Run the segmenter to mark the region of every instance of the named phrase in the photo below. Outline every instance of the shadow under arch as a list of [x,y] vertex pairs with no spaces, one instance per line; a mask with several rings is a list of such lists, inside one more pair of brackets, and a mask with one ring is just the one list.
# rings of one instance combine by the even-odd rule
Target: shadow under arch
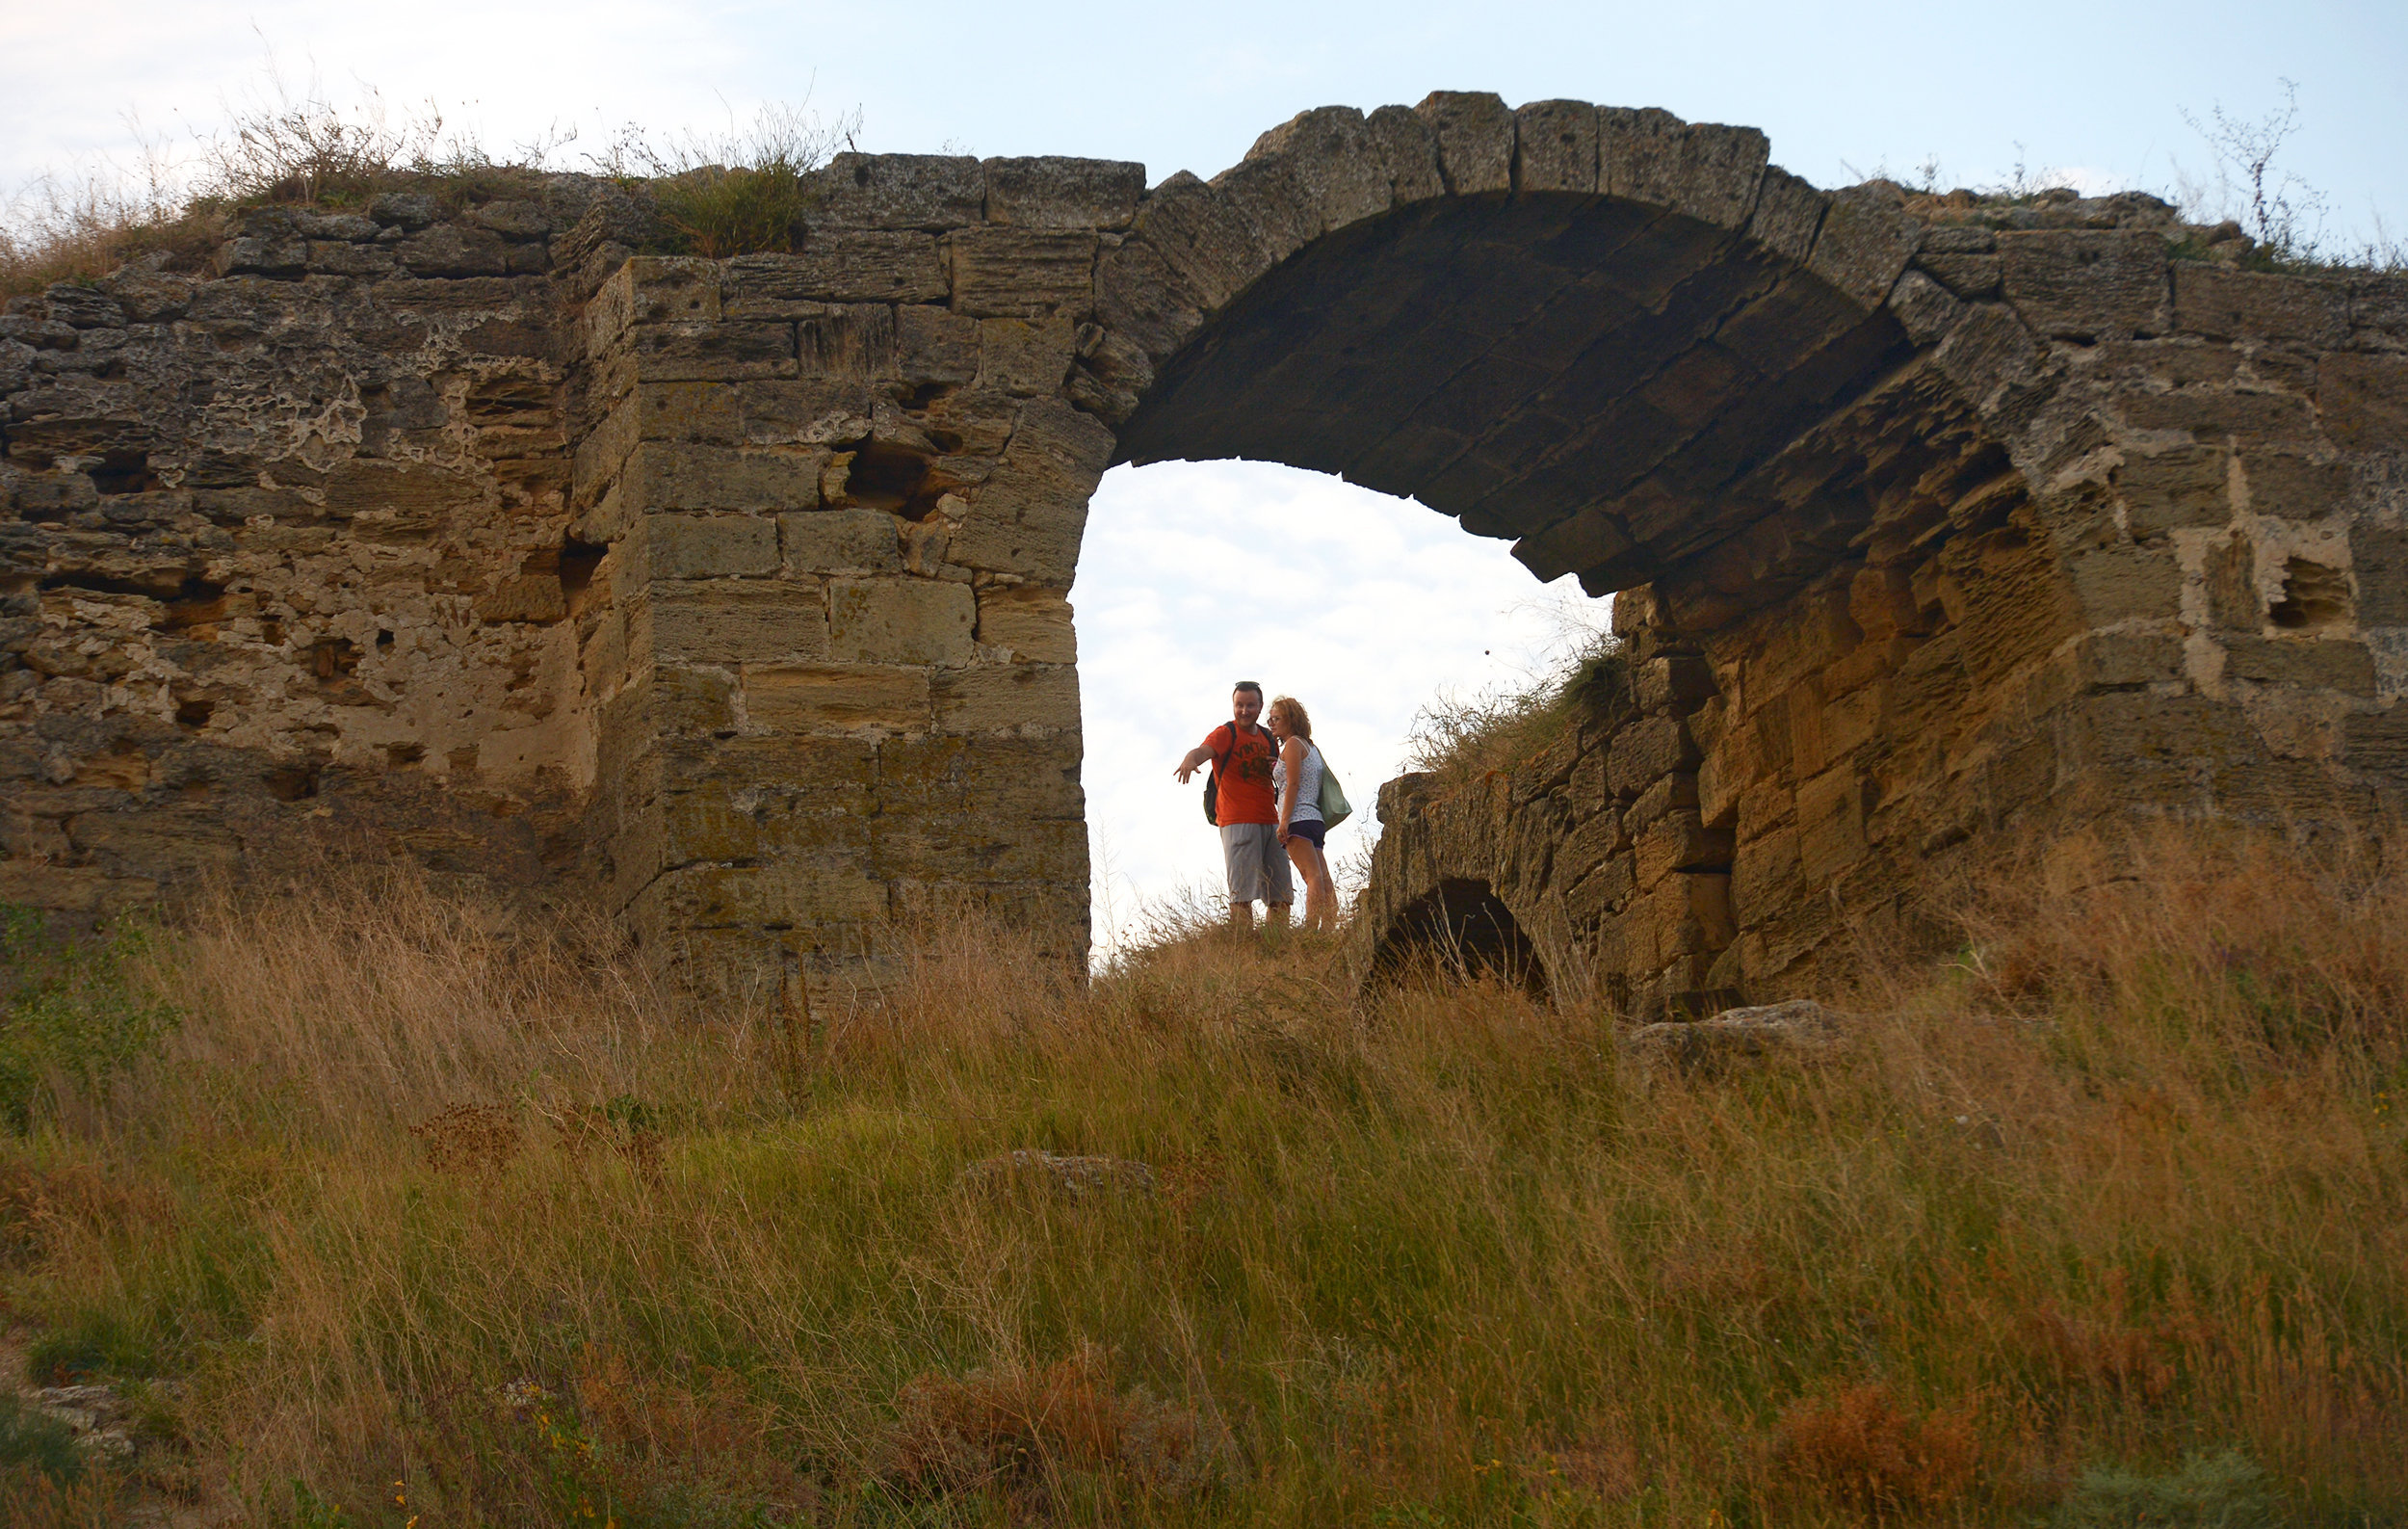
[[1440,976],[1499,983],[1521,990],[1536,1002],[1549,1002],[1551,987],[1543,958],[1505,904],[1484,881],[1450,877],[1389,919],[1375,945],[1365,980],[1367,989],[1384,989]]

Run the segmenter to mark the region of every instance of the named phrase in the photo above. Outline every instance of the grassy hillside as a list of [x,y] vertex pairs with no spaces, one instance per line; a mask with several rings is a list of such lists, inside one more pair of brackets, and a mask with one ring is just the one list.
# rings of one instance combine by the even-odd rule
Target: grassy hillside
[[[333,880],[300,900],[224,904],[175,932],[67,958],[14,926],[5,1047],[20,1113],[0,1143],[0,1284],[31,1381],[108,1380],[132,1403],[141,1448],[129,1463],[67,1469],[31,1413],[0,1415],[11,1522],[120,1522],[134,1504],[257,1525],[1249,1523],[1439,1525],[2382,1524],[2408,1516],[2408,1127],[2402,1114],[2408,899],[2395,882],[2251,846],[2173,837],[2062,852],[1968,908],[1957,959],[1868,981],[1860,1044],[1830,1062],[1718,1078],[1643,1075],[1618,1060],[1611,1016],[1441,981],[1359,1007],[1330,947],[1172,933],[1085,988],[1021,955],[1000,931],[937,931],[889,1001],[796,1032],[778,1015],[695,1015],[592,928],[508,932],[408,878]],[[1021,1147],[1141,1161],[1065,1191],[1045,1168],[963,1170]]]

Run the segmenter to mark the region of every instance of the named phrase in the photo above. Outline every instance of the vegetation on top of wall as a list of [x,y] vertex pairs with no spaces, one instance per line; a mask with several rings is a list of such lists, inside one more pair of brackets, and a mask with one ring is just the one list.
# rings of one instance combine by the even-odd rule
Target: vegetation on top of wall
[[[898,931],[899,970],[873,1002],[823,991],[810,1027],[777,1008],[684,999],[593,928],[496,920],[408,873],[320,877],[308,895],[206,906],[141,969],[185,1012],[105,1094],[62,1093],[0,1148],[0,1292],[44,1368],[148,1400],[131,1460],[91,1459],[74,1491],[48,1485],[40,1451],[0,1452],[0,1519],[31,1525],[121,1522],[167,1490],[265,1525],[1262,1524],[1888,1526],[2360,1526],[2408,1516],[2408,887],[2349,861],[2174,830],[2066,845],[1961,903],[1963,948],[1945,964],[1878,968],[1838,1000],[1861,1015],[1850,1048],[1738,1076],[1642,1071],[1620,1058],[1599,1012],[1473,981],[1358,997],[1330,945],[1166,931],[1083,985],[1006,929]],[[1081,1178],[1014,1152],[1118,1161]]]
[[[557,129],[533,142],[497,151],[451,123],[433,102],[396,111],[372,90],[358,104],[344,106],[314,86],[296,92],[271,73],[268,92],[235,110],[227,128],[180,163],[163,143],[146,143],[139,174],[108,166],[76,181],[46,176],[18,194],[0,220],[0,297],[34,292],[59,281],[90,282],[133,260],[157,256],[171,270],[197,271],[222,238],[228,215],[264,206],[353,211],[387,192],[426,193],[458,211],[502,198],[539,198],[576,134]],[[858,112],[825,122],[803,106],[772,105],[746,129],[657,141],[631,125],[587,161],[595,172],[642,192],[658,212],[651,252],[724,255],[794,249],[813,195],[808,177],[858,131]]]
[[1522,687],[1493,687],[1469,695],[1445,693],[1417,711],[1407,736],[1405,763],[1410,770],[1433,773],[1453,784],[1505,771],[1535,757],[1584,721],[1622,705],[1629,694],[1628,657],[1619,640],[1603,630],[1588,630],[1558,645],[1552,669]]

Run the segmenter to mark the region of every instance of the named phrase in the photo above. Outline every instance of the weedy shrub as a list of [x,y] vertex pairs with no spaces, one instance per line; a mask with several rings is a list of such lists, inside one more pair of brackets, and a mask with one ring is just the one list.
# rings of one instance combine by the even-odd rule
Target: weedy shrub
[[1913,1412],[1899,1407],[1889,1384],[1875,1381],[1849,1385],[1831,1394],[1803,1397],[1785,1410],[1775,1430],[1777,1465],[1799,1483],[1878,1521],[1934,1515],[1956,1506],[1973,1486],[1979,1458],[1979,1433],[1973,1411]]
[[2084,1471],[2052,1519],[2057,1529],[2270,1529],[2284,1521],[2262,1470],[2244,1457],[2230,1451],[2218,1455],[2194,1457],[2173,1471],[2154,1475],[2118,1467],[2097,1467]]
[[63,1085],[84,1095],[104,1095],[113,1081],[139,1058],[152,1051],[175,1024],[175,1011],[166,1001],[135,986],[130,969],[150,956],[155,936],[139,921],[119,920],[95,938],[60,935],[38,910],[0,907],[0,1122],[22,1134],[53,1089]]
[[0,1387],[0,1482],[27,1488],[37,1476],[61,1485],[76,1483],[85,1473],[85,1463],[72,1431],[65,1422],[17,1397],[13,1392]]
[[1186,1495],[1217,1484],[1228,1464],[1226,1439],[1193,1408],[1161,1402],[1141,1390],[1117,1390],[1106,1353],[1089,1342],[1051,1364],[1011,1363],[955,1377],[924,1374],[905,1384],[897,1400],[898,1418],[883,1447],[878,1478],[906,1497],[948,1496],[986,1489],[1041,1503],[1064,1495],[1071,1474],[1101,1476],[1107,1489],[1123,1482],[1152,1491]]

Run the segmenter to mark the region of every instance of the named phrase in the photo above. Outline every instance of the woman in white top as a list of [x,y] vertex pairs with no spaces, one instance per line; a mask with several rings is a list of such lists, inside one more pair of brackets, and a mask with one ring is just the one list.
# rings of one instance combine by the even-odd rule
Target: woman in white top
[[1318,804],[1324,767],[1319,749],[1311,743],[1311,724],[1303,706],[1291,696],[1273,699],[1265,717],[1279,749],[1272,775],[1279,837],[1306,888],[1305,928],[1335,931],[1337,919],[1336,896],[1323,851],[1326,829]]

